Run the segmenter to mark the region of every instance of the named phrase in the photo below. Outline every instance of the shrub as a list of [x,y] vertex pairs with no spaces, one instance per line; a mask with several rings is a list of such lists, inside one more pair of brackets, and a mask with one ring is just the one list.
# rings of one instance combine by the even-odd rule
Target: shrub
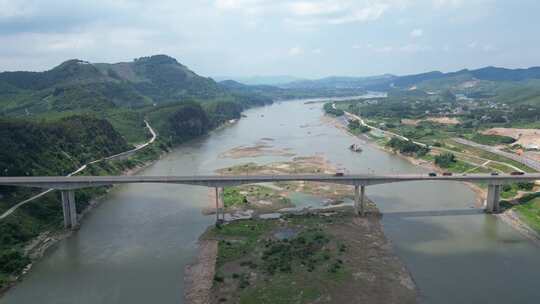
[[456,159],[454,154],[452,153],[442,153],[444,154],[437,155],[435,158],[435,164],[442,168],[447,168],[451,166],[452,164],[456,163]]
[[11,274],[19,274],[26,265],[30,263],[30,259],[22,254],[22,253],[14,249],[8,249],[0,253],[0,272]]
[[330,103],[327,103],[323,106],[325,113],[330,114],[336,116],[342,116],[344,115],[344,111],[340,109],[335,109],[332,102],[328,102]]

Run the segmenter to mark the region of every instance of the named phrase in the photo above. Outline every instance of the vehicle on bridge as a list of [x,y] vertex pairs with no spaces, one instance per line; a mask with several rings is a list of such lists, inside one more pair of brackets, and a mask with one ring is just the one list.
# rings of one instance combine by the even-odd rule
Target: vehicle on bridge
[[441,175],[446,176],[451,176],[454,175],[450,172],[445,172]]
[[526,173],[519,171],[516,171],[509,173],[514,176],[520,175],[524,175]]
[[437,174],[433,172],[432,172],[428,174],[429,176],[433,177],[437,176]]
[[338,172],[334,174],[334,176],[339,177],[345,176],[344,175],[344,173],[342,172]]

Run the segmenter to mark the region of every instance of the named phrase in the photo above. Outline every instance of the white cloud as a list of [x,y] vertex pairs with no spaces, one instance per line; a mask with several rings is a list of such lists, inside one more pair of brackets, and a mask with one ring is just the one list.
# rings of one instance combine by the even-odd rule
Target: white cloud
[[422,36],[423,36],[424,33],[422,29],[418,28],[419,29],[415,29],[411,31],[410,36],[414,38],[418,38]]
[[304,54],[304,52],[303,48],[296,46],[298,47],[294,47],[290,48],[288,52],[289,56],[298,56]]
[[318,48],[317,49],[313,49],[312,52],[313,54],[317,54],[317,55],[322,53],[322,50]]
[[9,0],[0,0],[0,18],[8,18],[26,16],[33,14],[36,10],[27,1],[21,0],[17,2]]
[[449,6],[454,7],[458,7],[462,6],[465,2],[465,0],[434,0],[434,5],[438,7],[445,7]]
[[494,46],[490,44],[487,44],[482,47],[482,49],[483,51],[488,52],[492,52],[497,50],[498,49]]
[[432,51],[433,49],[434,48],[428,45],[416,44],[408,44],[406,45],[401,46],[397,49],[401,52],[406,53],[417,53],[421,52]]
[[402,7],[412,0],[302,0],[291,1],[279,0],[215,0],[215,5],[219,10],[231,12],[238,12],[244,14],[266,16],[276,16],[289,23],[304,26],[308,25],[327,24],[341,24],[357,22],[365,22],[379,19],[384,13],[393,8]]
[[315,2],[301,1],[299,2],[294,2],[289,4],[288,7],[291,13],[295,15],[302,16],[325,15],[336,13],[343,9],[343,5],[339,3],[341,1],[325,1]]
[[[377,53],[417,53],[431,51],[435,49],[429,45],[417,44],[413,43],[411,44],[398,45],[394,46],[395,45],[376,46],[372,44],[368,44],[365,48]],[[360,45],[355,45],[352,49],[361,49]]]

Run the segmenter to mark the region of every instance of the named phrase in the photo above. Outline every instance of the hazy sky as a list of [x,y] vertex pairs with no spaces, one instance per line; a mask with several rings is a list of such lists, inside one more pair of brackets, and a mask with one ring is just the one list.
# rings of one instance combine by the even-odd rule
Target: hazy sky
[[510,67],[526,67],[540,64],[540,17],[540,0],[297,0],[151,0],[0,0],[0,70],[41,70],[48,69],[71,57],[96,62],[129,61],[136,57],[162,53],[171,55],[200,74],[209,76],[224,75],[246,76],[253,75],[291,75],[305,77],[317,77],[333,75],[353,75],[362,76],[386,73],[405,74],[439,69],[445,71],[492,65]]

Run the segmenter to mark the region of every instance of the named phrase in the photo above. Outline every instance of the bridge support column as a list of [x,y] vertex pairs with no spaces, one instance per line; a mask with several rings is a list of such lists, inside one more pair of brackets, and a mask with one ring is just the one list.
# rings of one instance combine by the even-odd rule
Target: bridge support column
[[360,214],[358,213],[360,197],[359,189],[359,185],[355,185],[355,190],[354,207],[354,214],[356,215]]
[[66,190],[62,191],[61,190],[62,205],[64,221],[64,227],[67,229],[75,229],[77,226],[77,215],[75,197],[73,190]]
[[226,221],[225,220],[225,214],[224,197],[224,189],[222,186],[220,189],[220,194],[221,210],[222,222]]
[[489,184],[488,187],[488,191],[485,211],[488,213],[496,213],[500,211],[500,185]]
[[365,216],[365,186],[363,185],[361,186],[360,201],[360,212],[361,216]]
[[355,215],[361,214],[359,215],[363,216],[365,215],[365,186],[355,185],[355,194],[354,207],[354,211]]
[[[221,187],[217,187],[215,188],[216,210],[216,225],[218,225],[225,221],[224,207],[223,192],[223,188]],[[220,216],[220,212],[221,214],[221,219]]]

